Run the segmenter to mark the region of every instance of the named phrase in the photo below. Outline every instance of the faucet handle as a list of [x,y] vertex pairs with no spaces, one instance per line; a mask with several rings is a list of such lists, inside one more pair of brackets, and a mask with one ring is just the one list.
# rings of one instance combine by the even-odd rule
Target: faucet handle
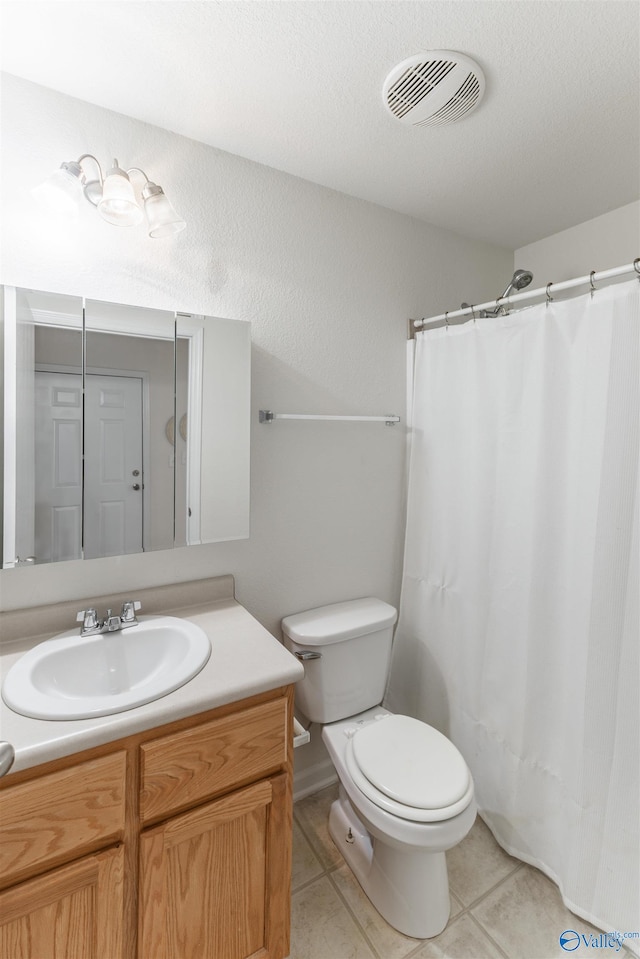
[[95,629],[98,625],[97,614],[95,608],[87,608],[89,609],[78,611],[75,621],[83,623],[83,630]]
[[123,623],[133,623],[137,622],[135,612],[141,609],[141,601],[127,601],[122,604],[121,619]]

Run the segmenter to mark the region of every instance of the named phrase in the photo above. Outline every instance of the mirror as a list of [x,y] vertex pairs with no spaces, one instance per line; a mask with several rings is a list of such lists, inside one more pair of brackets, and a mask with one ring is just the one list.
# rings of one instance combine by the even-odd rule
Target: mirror
[[4,410],[2,512],[3,567],[120,555],[249,537],[250,327],[248,322],[129,306],[57,294],[5,287],[3,300]]

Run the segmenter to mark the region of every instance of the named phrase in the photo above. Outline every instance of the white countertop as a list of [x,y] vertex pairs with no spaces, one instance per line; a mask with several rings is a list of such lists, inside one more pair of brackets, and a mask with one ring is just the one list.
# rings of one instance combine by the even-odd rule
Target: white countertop
[[[90,719],[49,721],[28,718],[16,713],[0,701],[0,739],[9,742],[15,750],[15,760],[8,775],[29,767],[109,742],[300,680],[304,673],[302,665],[259,623],[235,600],[227,599],[168,611],[172,615],[194,622],[204,630],[211,642],[211,656],[202,670],[184,686],[150,703],[113,715]],[[0,658],[0,677],[5,676],[9,668],[26,650],[50,637],[42,636],[10,647]]]

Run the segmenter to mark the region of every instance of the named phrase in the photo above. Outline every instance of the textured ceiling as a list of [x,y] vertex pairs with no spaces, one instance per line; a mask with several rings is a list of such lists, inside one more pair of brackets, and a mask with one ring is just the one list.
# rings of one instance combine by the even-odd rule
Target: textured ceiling
[[[2,70],[343,192],[360,197],[469,236],[516,248],[631,202],[640,196],[640,5],[634,0],[445,0],[354,2],[347,0],[260,0],[121,2],[1,0],[1,57]],[[451,126],[411,128],[396,122],[383,107],[381,89],[385,76],[398,60],[433,48],[464,52],[481,64],[487,83],[484,100],[473,114]]]

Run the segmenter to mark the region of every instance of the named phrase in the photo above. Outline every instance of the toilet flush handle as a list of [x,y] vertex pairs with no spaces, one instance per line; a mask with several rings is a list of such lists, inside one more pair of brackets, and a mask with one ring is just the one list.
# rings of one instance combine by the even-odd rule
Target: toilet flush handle
[[303,662],[322,658],[322,654],[320,652],[308,650],[295,650],[294,654],[299,660]]

